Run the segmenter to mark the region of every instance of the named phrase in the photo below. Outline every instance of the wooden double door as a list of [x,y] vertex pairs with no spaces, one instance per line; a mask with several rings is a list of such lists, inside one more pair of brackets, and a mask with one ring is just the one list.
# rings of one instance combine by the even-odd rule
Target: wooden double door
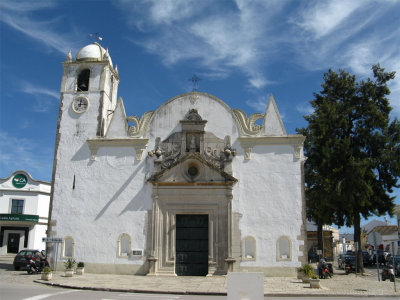
[[176,215],[176,244],[175,273],[179,276],[204,276],[208,274],[208,252],[209,246],[208,215],[204,214],[200,215],[183,214],[179,215]]

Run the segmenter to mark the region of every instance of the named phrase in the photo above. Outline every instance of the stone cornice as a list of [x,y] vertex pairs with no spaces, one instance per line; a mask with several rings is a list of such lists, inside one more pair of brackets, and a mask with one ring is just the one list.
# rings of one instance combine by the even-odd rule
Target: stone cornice
[[238,140],[241,146],[245,152],[245,159],[250,161],[252,149],[256,146],[265,145],[291,145],[294,149],[295,156],[298,160],[302,157],[301,153],[304,141],[305,141],[305,137],[301,135],[288,135],[284,136],[269,136],[247,137],[239,137]]
[[0,189],[0,194],[5,193],[17,195],[32,193],[37,194],[43,195],[50,196],[51,192],[50,191],[48,192],[35,190],[13,189],[3,188],[5,189]]
[[97,152],[100,147],[124,147],[129,146],[134,148],[136,152],[136,158],[139,162],[142,158],[142,155],[147,146],[149,139],[137,138],[98,138],[94,139],[88,139],[87,141],[91,154],[91,160],[96,160],[96,156]]

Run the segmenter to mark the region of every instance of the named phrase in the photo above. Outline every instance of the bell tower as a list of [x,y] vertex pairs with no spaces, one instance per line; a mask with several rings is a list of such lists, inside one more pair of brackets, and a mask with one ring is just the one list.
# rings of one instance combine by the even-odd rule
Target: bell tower
[[[64,69],[61,86],[61,92],[62,118],[65,121],[70,118],[71,123],[75,123],[75,135],[83,135],[88,138],[101,137],[105,135],[109,126],[112,114],[116,106],[119,77],[117,68],[113,68],[112,61],[108,51],[96,42],[82,48],[76,55],[73,61],[71,51],[67,55],[66,60],[63,64]],[[67,117],[63,115],[68,111]]]
[[[95,138],[104,137],[108,129],[112,116],[117,104],[117,92],[119,81],[118,69],[113,67],[112,61],[108,51],[95,42],[80,49],[73,60],[70,50],[63,65],[63,71],[60,94],[60,103],[53,165],[52,186],[50,206],[49,223],[47,233],[49,237],[66,236],[70,234],[63,231],[63,218],[66,208],[71,201],[79,203],[84,199],[91,199],[96,198],[86,194],[83,187],[88,186],[92,178],[97,175],[97,171],[88,171],[87,165],[90,161],[90,151],[87,140]],[[54,255],[54,248],[52,244],[47,244],[47,250]],[[70,206],[67,210],[71,211]]]

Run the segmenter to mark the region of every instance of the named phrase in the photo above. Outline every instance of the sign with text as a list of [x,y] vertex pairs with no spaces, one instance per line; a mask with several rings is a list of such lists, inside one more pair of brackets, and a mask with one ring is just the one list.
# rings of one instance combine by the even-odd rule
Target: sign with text
[[12,182],[13,186],[17,188],[22,188],[26,185],[28,181],[27,177],[23,174],[17,174],[13,177]]
[[143,251],[141,250],[133,250],[132,253],[132,255],[137,256],[142,256]]
[[39,216],[37,215],[16,214],[15,214],[0,214],[0,221],[12,221],[31,222],[38,222],[39,220]]
[[43,239],[42,237],[42,242],[51,243],[62,243],[63,239],[62,238],[52,237],[44,237]]

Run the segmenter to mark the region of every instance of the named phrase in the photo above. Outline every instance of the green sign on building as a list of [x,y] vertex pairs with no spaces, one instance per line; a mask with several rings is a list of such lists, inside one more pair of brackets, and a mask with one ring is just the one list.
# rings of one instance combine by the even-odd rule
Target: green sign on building
[[39,220],[39,216],[37,215],[16,214],[15,214],[0,214],[0,221],[14,221],[33,222],[38,222]]
[[12,180],[12,183],[14,187],[18,188],[22,188],[26,185],[28,181],[27,177],[23,174],[16,174]]

